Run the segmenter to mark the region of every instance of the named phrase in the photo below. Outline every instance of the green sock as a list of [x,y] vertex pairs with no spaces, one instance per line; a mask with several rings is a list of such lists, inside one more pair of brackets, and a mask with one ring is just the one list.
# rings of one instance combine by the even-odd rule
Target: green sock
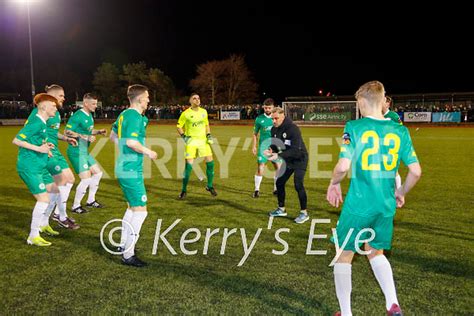
[[183,180],[182,189],[183,192],[186,192],[187,186],[192,170],[192,164],[188,163],[186,163],[185,168]]
[[206,167],[207,185],[210,189],[211,188],[213,187],[214,169],[214,161],[209,161],[211,162],[206,162]]

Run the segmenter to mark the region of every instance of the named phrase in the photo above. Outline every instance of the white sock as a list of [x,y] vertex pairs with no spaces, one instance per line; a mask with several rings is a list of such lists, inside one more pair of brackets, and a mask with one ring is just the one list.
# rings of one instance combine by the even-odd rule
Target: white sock
[[122,224],[121,239],[120,244],[123,248],[125,245],[126,241],[129,230],[129,225],[128,225],[124,222],[128,222],[126,223],[131,224],[131,220],[133,216],[133,211],[129,208],[127,208],[122,220]]
[[263,176],[261,176],[255,175],[254,178],[255,186],[255,190],[258,191],[260,190],[260,185],[263,178]]
[[334,266],[334,277],[335,283],[336,293],[339,303],[341,310],[341,316],[352,316],[351,307],[351,292],[352,288],[351,277],[351,264],[347,263],[336,263]]
[[74,209],[81,206],[81,203],[82,199],[86,193],[89,186],[92,178],[88,178],[86,179],[82,179],[76,188],[76,192],[74,200],[74,203],[72,208]]
[[395,178],[396,188],[397,189],[399,189],[401,187],[402,183],[401,177],[398,173]]
[[32,213],[32,218],[29,237],[32,238],[39,236],[39,233],[40,225],[42,221],[45,214],[44,214],[48,206],[48,203],[44,202],[36,202],[35,206]]
[[49,193],[50,202],[49,203],[45,211],[41,221],[40,226],[41,227],[49,225],[49,218],[52,212],[58,201],[59,195],[58,193]]
[[276,175],[274,178],[274,191],[278,190],[277,189],[276,183],[278,178]]
[[91,182],[89,188],[89,194],[88,198],[87,203],[93,203],[95,200],[95,196],[99,186],[99,183],[103,174],[103,172],[100,172],[91,176]]
[[141,227],[147,215],[147,212],[133,212],[133,215],[131,219],[131,225],[133,229],[133,231],[132,232],[128,231],[127,239],[125,245],[125,249],[129,251],[125,251],[123,255],[125,259],[127,259],[135,255],[135,245],[139,238]]
[[387,258],[383,255],[378,255],[369,261],[376,278],[385,296],[386,302],[386,307],[389,311],[393,303],[399,305],[397,298],[393,275],[391,266]]
[[58,201],[58,205],[55,210],[55,214],[59,215],[61,221],[62,221],[66,220],[67,216],[67,201],[69,197],[70,192],[72,188],[73,184],[69,183],[65,184],[67,185],[62,186],[58,186],[60,196]]

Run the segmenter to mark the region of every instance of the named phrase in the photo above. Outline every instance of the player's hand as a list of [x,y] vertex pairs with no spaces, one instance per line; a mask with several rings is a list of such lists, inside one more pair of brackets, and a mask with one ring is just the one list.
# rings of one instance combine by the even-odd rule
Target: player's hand
[[342,204],[343,202],[342,194],[340,185],[339,183],[334,185],[331,182],[327,190],[327,200],[331,205],[338,208],[340,203]]
[[55,145],[52,143],[45,143],[49,146],[48,147],[50,150],[55,148]]
[[276,153],[272,153],[268,156],[267,157],[269,158],[266,158],[270,161],[272,161],[272,162],[277,160],[278,158],[278,154]]
[[158,157],[156,152],[151,150],[147,153],[147,154],[150,159],[154,160],[158,159],[156,158]]
[[48,153],[50,152],[50,148],[48,144],[49,143],[45,143],[40,146],[37,147],[39,148],[38,152],[43,153]]
[[91,143],[95,142],[96,138],[94,135],[90,135],[88,138],[88,141]]
[[185,136],[187,135],[183,134],[181,136],[185,143],[186,144],[188,144],[191,138],[190,136]]
[[100,129],[99,131],[98,129],[98,134],[101,135],[107,136],[107,130],[105,129]]
[[51,158],[53,157],[53,153],[50,151],[48,151],[48,157]]
[[67,139],[66,137],[66,142],[73,146],[74,147],[76,147],[78,144],[77,140],[75,138],[67,137],[66,135]]
[[397,208],[400,208],[404,206],[405,202],[405,196],[402,194],[401,189],[398,189],[395,191],[396,203]]
[[273,153],[274,152],[270,149],[267,149],[263,151],[263,154],[267,157],[271,156]]
[[210,133],[209,132],[206,136],[207,140],[207,143],[211,145],[214,144],[214,141]]
[[253,156],[254,155],[258,154],[257,153],[257,148],[255,145],[252,149]]

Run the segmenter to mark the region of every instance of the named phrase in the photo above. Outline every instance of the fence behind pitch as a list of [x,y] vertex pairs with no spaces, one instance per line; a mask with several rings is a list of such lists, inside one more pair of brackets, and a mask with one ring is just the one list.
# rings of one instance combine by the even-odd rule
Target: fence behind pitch
[[308,101],[304,102],[283,102],[282,105],[285,111],[285,115],[289,117],[294,121],[304,122],[308,124],[319,124],[324,125],[337,124],[335,125],[344,124],[347,120],[358,119],[359,112],[355,101]]

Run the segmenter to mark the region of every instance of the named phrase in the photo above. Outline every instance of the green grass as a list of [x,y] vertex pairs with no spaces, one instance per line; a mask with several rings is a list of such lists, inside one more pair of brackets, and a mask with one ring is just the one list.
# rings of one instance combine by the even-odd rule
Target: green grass
[[[1,127],[0,168],[0,242],[2,249],[0,260],[0,314],[90,314],[120,313],[279,314],[302,314],[331,315],[338,307],[334,289],[332,268],[328,267],[335,251],[328,240],[314,240],[313,249],[328,250],[326,257],[305,255],[310,223],[299,225],[292,223],[299,207],[291,179],[288,185],[287,207],[290,219],[276,219],[271,230],[267,229],[267,212],[275,206],[276,198],[271,195],[273,181],[264,178],[261,199],[252,199],[255,159],[249,150],[243,150],[244,140],[251,135],[251,127],[232,127],[216,126],[211,129],[224,150],[235,149],[230,165],[228,178],[220,178],[219,162],[216,166],[216,185],[219,195],[214,199],[204,189],[205,183],[192,176],[186,201],[176,201],[181,185],[176,155],[177,135],[173,126],[150,125],[148,136],[166,138],[173,149],[173,156],[165,166],[173,178],[165,179],[156,166],[152,166],[152,179],[146,179],[149,215],[144,224],[138,246],[140,256],[151,265],[143,270],[122,266],[118,257],[110,255],[101,246],[98,233],[108,220],[124,216],[125,204],[118,184],[114,178],[102,180],[97,197],[107,208],[81,215],[73,214],[82,227],[77,231],[60,230],[61,236],[47,239],[53,242],[53,246],[45,249],[25,245],[34,201],[15,171],[17,148],[10,143],[19,127]],[[422,128],[417,131],[411,129],[413,141],[423,168],[423,176],[417,187],[408,195],[406,206],[397,212],[392,250],[388,256],[393,268],[400,302],[407,315],[442,314],[473,314],[474,281],[473,213],[474,205],[474,184],[472,166],[474,147],[474,128]],[[357,256],[353,266],[353,284],[352,303],[354,315],[383,314],[385,306],[384,298],[365,258]],[[316,233],[329,235],[337,220],[340,210],[332,209],[324,199],[329,179],[310,177],[308,171],[305,185],[308,193],[310,217],[331,219],[331,224],[317,224]],[[322,146],[312,153],[311,173],[315,172],[315,158],[325,154],[333,158],[333,162],[319,162],[319,170],[331,171],[336,159],[338,150],[335,140],[343,133],[341,128],[302,128],[306,143],[310,147],[309,137],[325,137],[332,145]],[[229,238],[225,254],[219,255],[224,228],[244,228],[249,242],[259,227],[262,232],[251,254],[243,266],[236,267],[243,254],[240,230]],[[173,257],[160,241],[157,255],[151,255],[157,219],[163,219],[166,228],[177,218],[183,219],[167,238],[178,254]],[[203,233],[198,243],[187,245],[188,250],[198,249],[198,255],[184,256],[179,247],[180,238],[185,229],[197,227]],[[108,143],[96,158],[109,175],[113,175],[113,145]],[[272,249],[281,250],[282,246],[274,238],[275,230],[284,227],[290,228],[290,233],[280,235],[290,244],[288,253],[282,256],[272,255]],[[202,254],[206,228],[220,228],[220,233],[211,239],[208,256]],[[236,146],[228,146],[231,137],[241,137]],[[74,195],[73,190],[68,207]]]

